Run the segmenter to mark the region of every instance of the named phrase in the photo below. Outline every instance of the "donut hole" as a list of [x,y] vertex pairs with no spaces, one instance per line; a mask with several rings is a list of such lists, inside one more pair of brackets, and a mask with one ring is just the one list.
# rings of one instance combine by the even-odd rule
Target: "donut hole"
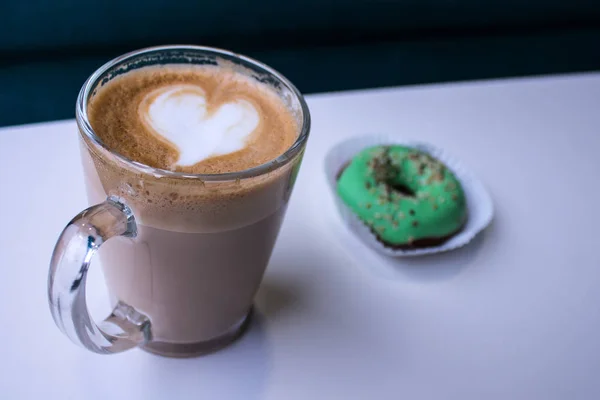
[[415,197],[416,193],[416,192],[406,185],[404,183],[400,182],[398,182],[390,181],[385,183],[393,190],[405,196],[411,197]]

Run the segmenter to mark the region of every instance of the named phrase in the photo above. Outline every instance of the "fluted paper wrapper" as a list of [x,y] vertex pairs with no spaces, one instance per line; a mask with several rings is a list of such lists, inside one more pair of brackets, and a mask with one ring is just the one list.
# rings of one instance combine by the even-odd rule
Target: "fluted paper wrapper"
[[[426,143],[410,140],[406,140],[390,135],[370,135],[352,138],[337,144],[327,153],[325,161],[325,169],[327,180],[338,210],[344,223],[362,240],[375,250],[383,254],[395,257],[414,256],[437,253],[452,250],[466,245],[491,222],[493,215],[493,204],[490,196],[480,181],[459,161],[441,149]],[[466,197],[468,212],[468,221],[462,230],[441,245],[429,247],[403,250],[389,248],[379,241],[375,235],[353,212],[339,197],[336,190],[337,177],[344,167],[363,149],[378,145],[401,145],[417,149],[427,153],[444,163],[455,175],[462,185]]]

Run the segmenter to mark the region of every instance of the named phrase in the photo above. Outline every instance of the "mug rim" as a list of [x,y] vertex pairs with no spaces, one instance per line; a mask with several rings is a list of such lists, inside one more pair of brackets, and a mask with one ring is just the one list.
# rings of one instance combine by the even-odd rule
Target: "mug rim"
[[[214,47],[191,45],[165,45],[148,47],[132,51],[112,59],[100,67],[89,76],[81,88],[77,98],[76,111],[76,119],[80,133],[93,143],[134,169],[160,177],[165,177],[189,179],[199,179],[205,181],[221,181],[242,179],[256,177],[272,171],[286,164],[302,151],[309,136],[311,120],[308,106],[302,94],[292,83],[279,72],[258,60],[230,51]],[[128,60],[147,53],[168,51],[187,50],[209,53],[213,55],[238,59],[251,64],[272,76],[289,89],[299,102],[302,114],[300,133],[292,145],[282,154],[276,158],[254,167],[240,171],[214,174],[197,174],[174,171],[149,166],[124,156],[107,146],[95,132],[89,121],[87,110],[87,103],[90,95],[101,77],[110,69]]]

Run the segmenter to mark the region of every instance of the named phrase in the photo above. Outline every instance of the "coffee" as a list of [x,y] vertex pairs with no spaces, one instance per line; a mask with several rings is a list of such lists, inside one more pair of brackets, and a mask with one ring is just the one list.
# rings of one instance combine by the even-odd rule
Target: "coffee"
[[298,122],[280,98],[267,86],[226,67],[171,65],[172,66],[147,67],[116,77],[101,88],[88,104],[88,115],[93,129],[108,147],[130,159],[152,167],[190,173],[220,173],[242,171],[265,163],[276,158],[291,146],[298,134]]
[[[301,125],[299,114],[271,87],[226,66],[192,66],[165,65],[141,68],[118,76],[97,88],[88,103],[89,123],[107,148],[97,146],[83,135],[83,164],[90,203],[101,203],[109,194],[121,199],[134,211],[138,235],[132,238],[116,237],[106,242],[99,251],[108,288],[114,302],[124,302],[147,316],[151,320],[152,341],[145,346],[148,350],[169,355],[186,355],[210,351],[236,336],[247,317],[276,239],[300,162],[302,152],[295,155],[291,161],[274,166],[264,173],[238,178],[220,179],[185,175],[198,173],[211,174],[241,171],[263,165],[284,153],[297,140]],[[143,172],[113,153],[151,167],[186,173],[182,174],[160,174]]]

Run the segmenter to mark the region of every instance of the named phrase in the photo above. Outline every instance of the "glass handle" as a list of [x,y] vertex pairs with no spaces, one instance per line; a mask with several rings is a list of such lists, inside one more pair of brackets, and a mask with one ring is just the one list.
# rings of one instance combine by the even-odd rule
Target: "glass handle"
[[105,202],[91,207],[74,217],[62,233],[54,249],[50,265],[48,284],[48,294],[50,309],[55,322],[62,332],[74,342],[96,353],[107,354],[120,352],[145,343],[151,339],[150,322],[147,317],[130,306],[119,301],[108,318],[97,325],[90,317],[85,297],[87,273],[92,257],[105,241],[115,236],[135,237],[137,233],[136,223],[132,211],[115,197],[109,197]]

